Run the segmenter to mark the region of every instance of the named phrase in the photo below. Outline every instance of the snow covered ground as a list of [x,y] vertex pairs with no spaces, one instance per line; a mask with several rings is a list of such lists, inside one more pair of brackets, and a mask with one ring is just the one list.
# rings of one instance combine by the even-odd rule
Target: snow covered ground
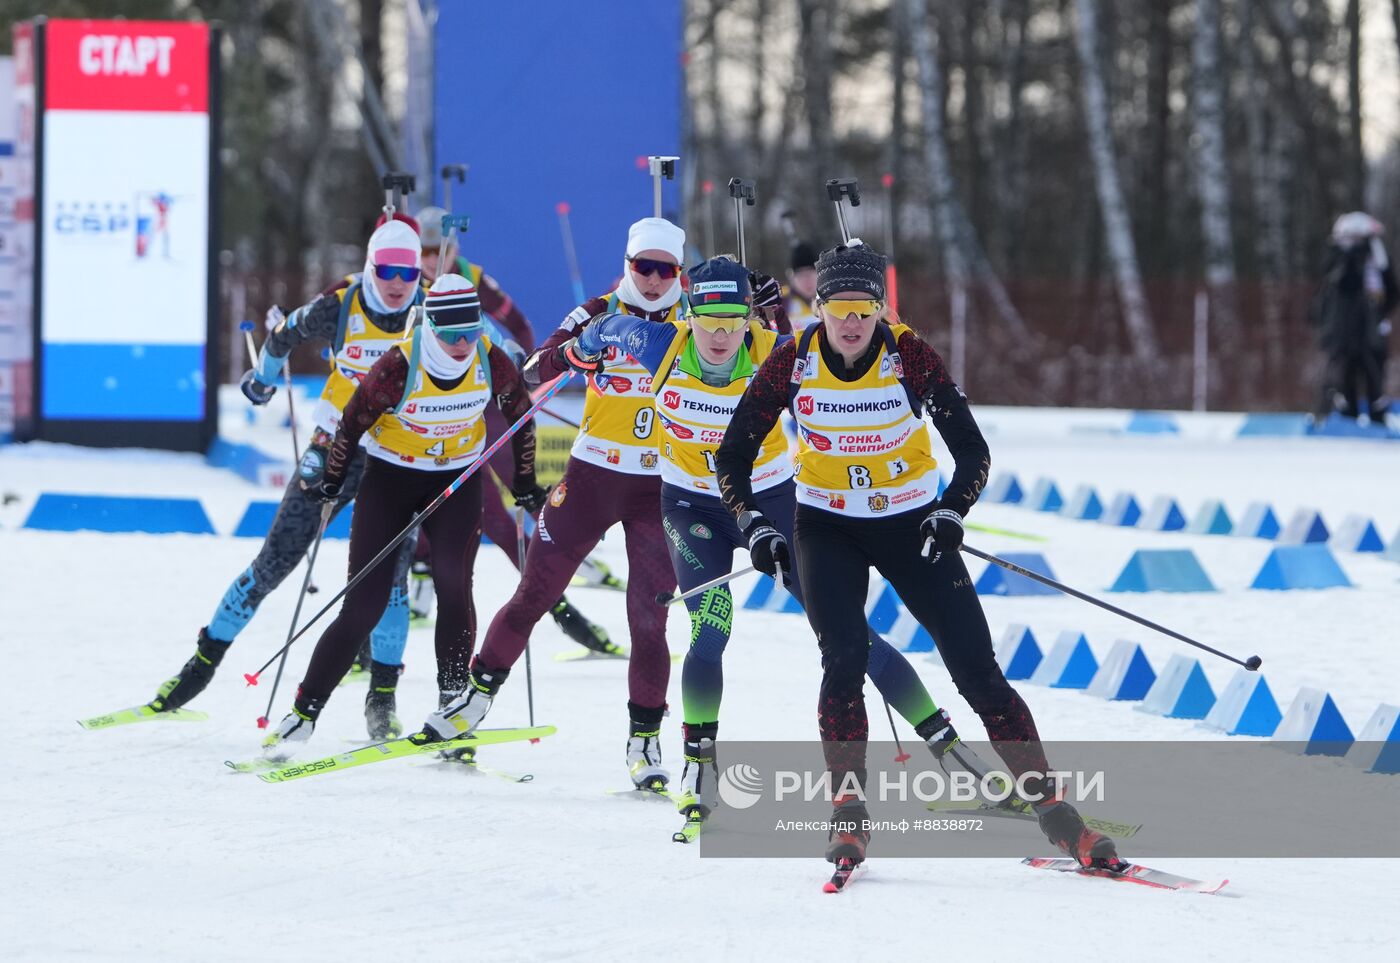
[[[669,805],[606,796],[625,784],[625,663],[557,663],[551,656],[573,648],[548,619],[534,635],[536,713],[560,732],[538,745],[510,745],[482,753],[487,763],[535,777],[526,785],[418,759],[275,786],[230,773],[221,762],[254,755],[266,692],[241,683],[285,638],[299,575],[265,604],[209,690],[194,704],[212,719],[83,732],[72,720],[142,701],[182,664],[228,581],[249,562],[257,543],[225,536],[58,534],[18,529],[39,491],[178,494],[202,497],[219,531],[228,531],[249,499],[278,497],[185,455],[0,447],[0,490],[21,496],[0,511],[0,568],[11,762],[0,787],[0,955],[7,959],[490,959],[899,957],[996,958],[1092,953],[1152,960],[1394,959],[1400,943],[1393,882],[1400,860],[1151,859],[1154,866],[1196,876],[1230,876],[1229,898],[1171,894],[1033,872],[1010,860],[872,860],[870,872],[843,896],[823,897],[821,860],[715,860],[668,841],[679,820]],[[1114,596],[1115,601],[1228,651],[1259,655],[1282,708],[1302,684],[1328,689],[1355,730],[1379,702],[1400,703],[1400,564],[1339,553],[1354,590],[1260,593],[1246,588],[1270,547],[1260,540],[1145,533],[1056,518],[1020,508],[980,505],[971,521],[1046,536],[1044,544],[970,533],[968,541],[990,552],[1042,550],[1062,580],[1095,593],[1107,587],[1137,547],[1192,547],[1222,591],[1213,595]],[[1221,497],[1236,516],[1252,499],[1270,500],[1281,517],[1300,505],[1321,508],[1331,524],[1353,510],[1372,515],[1388,540],[1400,524],[1400,444],[1299,438],[1232,440],[1224,418],[1184,419],[1180,437],[1113,435],[1107,413],[980,411],[997,467],[1111,493],[1175,494],[1189,514],[1205,496]],[[812,739],[819,666],[811,634],[800,617],[741,611],[726,662],[723,734],[734,739]],[[1082,695],[1020,684],[1046,739],[1210,739],[1194,723],[1163,720]],[[1100,658],[1117,637],[1140,641],[1157,667],[1181,646],[1069,598],[986,598],[994,636],[1009,622],[1027,622],[1044,641],[1064,627],[1085,631]],[[413,726],[435,702],[430,631],[416,630],[409,646],[399,714]],[[363,739],[360,688],[342,687],[311,743],[319,756]],[[498,550],[487,548],[478,567],[476,599],[483,627],[515,585],[515,573]],[[940,666],[915,655],[921,675],[969,737],[982,731]],[[578,606],[625,640],[623,596],[576,589]],[[494,726],[526,721],[523,667],[491,713]],[[327,542],[317,568],[326,601],[345,571],[346,543]],[[626,570],[619,531],[599,551],[619,573]],[[683,651],[688,627],[676,613],[669,624],[673,651]],[[1202,660],[1218,693],[1233,667]],[[1336,812],[1318,814],[1317,833],[1345,832]],[[665,727],[669,759],[679,759],[679,720]],[[294,648],[288,674],[298,679],[312,646]]]

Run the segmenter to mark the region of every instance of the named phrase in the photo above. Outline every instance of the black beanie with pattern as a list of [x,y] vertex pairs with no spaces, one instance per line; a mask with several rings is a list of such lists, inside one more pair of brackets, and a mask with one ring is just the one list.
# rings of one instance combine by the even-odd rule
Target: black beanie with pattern
[[823,252],[816,261],[818,298],[824,300],[837,293],[851,291],[864,293],[877,300],[884,300],[886,258],[857,240],[852,241]]

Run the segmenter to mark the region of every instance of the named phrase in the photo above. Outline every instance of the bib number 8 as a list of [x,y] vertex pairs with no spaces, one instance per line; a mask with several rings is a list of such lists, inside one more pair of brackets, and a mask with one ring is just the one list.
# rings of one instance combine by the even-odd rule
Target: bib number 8
[[854,489],[863,489],[870,488],[872,484],[871,477],[869,471],[865,466],[859,465],[852,465],[848,467],[848,476],[850,487]]
[[639,410],[635,419],[633,433],[639,439],[644,439],[650,436],[653,426],[655,412],[653,408],[647,407]]

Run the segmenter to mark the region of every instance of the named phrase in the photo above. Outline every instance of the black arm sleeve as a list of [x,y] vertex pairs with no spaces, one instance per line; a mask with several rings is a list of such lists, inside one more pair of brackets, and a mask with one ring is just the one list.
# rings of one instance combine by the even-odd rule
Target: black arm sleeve
[[911,332],[905,332],[900,337],[898,346],[911,387],[924,404],[925,414],[932,422],[954,460],[954,471],[948,487],[939,501],[940,507],[950,508],[965,518],[986,484],[990,467],[990,453],[984,437],[973,417],[965,395],[952,380],[941,358],[934,349]]

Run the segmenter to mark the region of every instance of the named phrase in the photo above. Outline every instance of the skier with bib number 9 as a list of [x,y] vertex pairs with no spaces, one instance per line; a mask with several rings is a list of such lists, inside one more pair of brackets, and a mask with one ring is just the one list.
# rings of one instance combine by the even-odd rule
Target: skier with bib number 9
[[[675,590],[661,518],[659,460],[650,374],[623,349],[612,351],[614,368],[588,377],[582,425],[561,481],[552,491],[530,542],[519,587],[492,621],[473,667],[472,682],[463,698],[428,720],[429,728],[446,739],[473,731],[487,712],[497,689],[523,652],[533,628],[556,601],[583,559],[613,524],[622,524],[628,559],[627,612],[631,639],[626,764],[635,786],[662,789],[671,777],[663,765],[659,738],[670,671],[670,658],[665,636],[666,611],[654,603],[655,596]],[[525,378],[531,385],[548,382],[570,370],[564,347],[597,316],[620,311],[658,325],[674,321],[682,312],[681,274],[685,232],[664,218],[648,217],[634,223],[629,230],[622,280],[615,291],[576,307],[525,366]]]
[[[807,594],[807,617],[820,642],[823,672],[817,717],[834,794],[835,813],[826,856],[840,867],[857,865],[866,855],[868,815],[859,794],[838,792],[850,777],[865,786],[868,727],[863,688],[870,653],[864,607],[870,568],[878,569],[919,622],[939,641],[939,651],[959,692],[977,714],[1012,775],[1050,772],[1031,712],[997,666],[986,618],[961,556],[963,521],[986,483],[991,456],[962,391],[949,376],[939,355],[906,325],[886,322],[884,258],[855,239],[822,254],[817,263],[817,318],[795,343],[778,347],[764,363],[739,402],[716,458],[720,490],[726,506],[748,533],[772,526],[752,479],[763,441],[788,409],[799,427],[797,506],[791,550],[782,534],[753,552],[755,564],[790,551]],[[1051,782],[1033,775],[1024,783],[1041,827],[1051,842],[1084,865],[1105,865],[1117,857],[1112,839],[1088,828],[1072,805],[1054,796]],[[953,477],[942,497],[938,496],[936,464],[921,417],[926,412],[955,460]],[[878,458],[829,443],[839,434],[858,434],[882,450]]]

